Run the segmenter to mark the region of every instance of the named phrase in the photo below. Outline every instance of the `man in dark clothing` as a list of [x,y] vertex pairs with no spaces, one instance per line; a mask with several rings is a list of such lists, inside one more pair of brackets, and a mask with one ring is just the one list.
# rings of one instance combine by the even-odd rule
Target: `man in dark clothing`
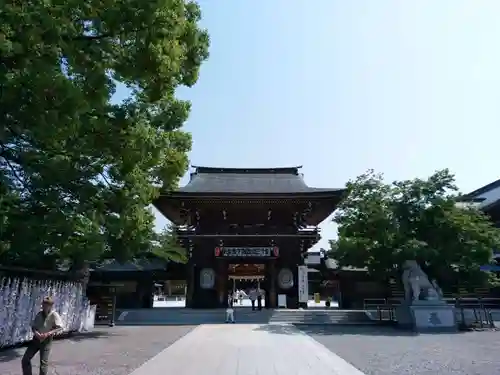
[[249,299],[250,297],[252,307],[252,311],[256,310],[255,309],[255,303],[257,299],[257,290],[254,288],[252,288],[249,293]]
[[262,311],[262,291],[259,287],[257,290],[257,304],[259,312],[261,309]]
[[53,308],[53,301],[51,297],[45,297],[42,303],[42,309],[36,316],[31,326],[34,336],[32,341],[30,342],[22,359],[22,371],[23,375],[32,375],[32,368],[31,361],[38,351],[40,353],[40,375],[47,375],[48,371],[48,363],[52,342],[53,336],[61,331],[63,327],[62,319],[59,315]]

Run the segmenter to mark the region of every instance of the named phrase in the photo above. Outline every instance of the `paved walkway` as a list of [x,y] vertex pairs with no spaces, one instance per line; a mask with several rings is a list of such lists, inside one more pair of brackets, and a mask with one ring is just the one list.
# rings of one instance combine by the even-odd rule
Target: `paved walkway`
[[353,375],[364,375],[364,374],[317,342],[294,327],[285,325],[205,325],[198,327],[131,373],[131,375],[163,375],[166,371],[170,374],[183,375],[203,374],[208,375]]

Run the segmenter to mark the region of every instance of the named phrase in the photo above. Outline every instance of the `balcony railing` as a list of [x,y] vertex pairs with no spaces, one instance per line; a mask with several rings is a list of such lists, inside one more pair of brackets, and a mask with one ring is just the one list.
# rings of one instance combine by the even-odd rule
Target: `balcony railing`
[[302,236],[306,237],[313,236],[319,236],[320,230],[314,227],[296,230],[298,229],[291,227],[267,226],[260,226],[256,225],[248,226],[236,226],[228,225],[224,227],[204,228],[195,229],[193,228],[177,230],[178,235],[182,237],[191,236],[203,236],[207,237],[228,236],[268,236],[270,237],[275,236],[279,237],[294,236]]

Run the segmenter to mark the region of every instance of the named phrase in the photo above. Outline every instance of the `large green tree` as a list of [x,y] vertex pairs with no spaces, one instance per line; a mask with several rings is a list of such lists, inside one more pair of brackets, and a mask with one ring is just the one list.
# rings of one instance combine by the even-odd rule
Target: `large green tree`
[[181,246],[180,242],[177,235],[176,227],[172,225],[169,225],[161,232],[156,235],[155,241],[153,241],[153,245],[152,249],[149,253],[153,256],[160,259],[168,260],[180,263],[185,263],[187,260],[187,252],[185,248]]
[[447,285],[451,283],[480,284],[486,275],[479,270],[479,266],[490,263],[493,249],[500,245],[500,231],[493,226],[485,215],[473,207],[466,208],[457,206],[457,189],[454,183],[454,176],[447,170],[442,170],[425,179],[417,179],[390,183],[385,183],[382,176],[371,171],[348,183],[346,199],[341,203],[334,220],[338,225],[338,240],[332,242],[331,256],[335,258],[341,266],[351,266],[365,268],[372,274],[381,279],[399,274],[401,264],[406,260],[417,260],[429,274]]
[[[163,0],[141,1],[127,0],[73,1],[7,1],[0,5],[0,263],[51,268],[62,259],[77,264],[106,257],[125,260],[148,251],[155,238],[152,213],[148,207],[159,191],[175,188],[188,166],[187,154],[191,146],[191,136],[180,129],[189,115],[190,103],[176,98],[176,89],[181,86],[192,86],[197,81],[200,65],[208,56],[209,37],[199,26],[200,9],[195,2],[182,0]],[[127,98],[112,99],[117,87],[130,93]]]

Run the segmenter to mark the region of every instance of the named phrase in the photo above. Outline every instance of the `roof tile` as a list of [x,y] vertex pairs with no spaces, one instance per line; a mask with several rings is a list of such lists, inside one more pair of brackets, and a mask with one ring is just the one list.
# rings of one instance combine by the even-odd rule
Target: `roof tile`
[[342,189],[311,188],[306,184],[302,176],[298,171],[298,167],[294,168],[252,169],[233,169],[207,168],[199,167],[191,176],[190,182],[185,186],[178,190],[182,193],[279,193],[307,193],[314,192],[342,190]]

